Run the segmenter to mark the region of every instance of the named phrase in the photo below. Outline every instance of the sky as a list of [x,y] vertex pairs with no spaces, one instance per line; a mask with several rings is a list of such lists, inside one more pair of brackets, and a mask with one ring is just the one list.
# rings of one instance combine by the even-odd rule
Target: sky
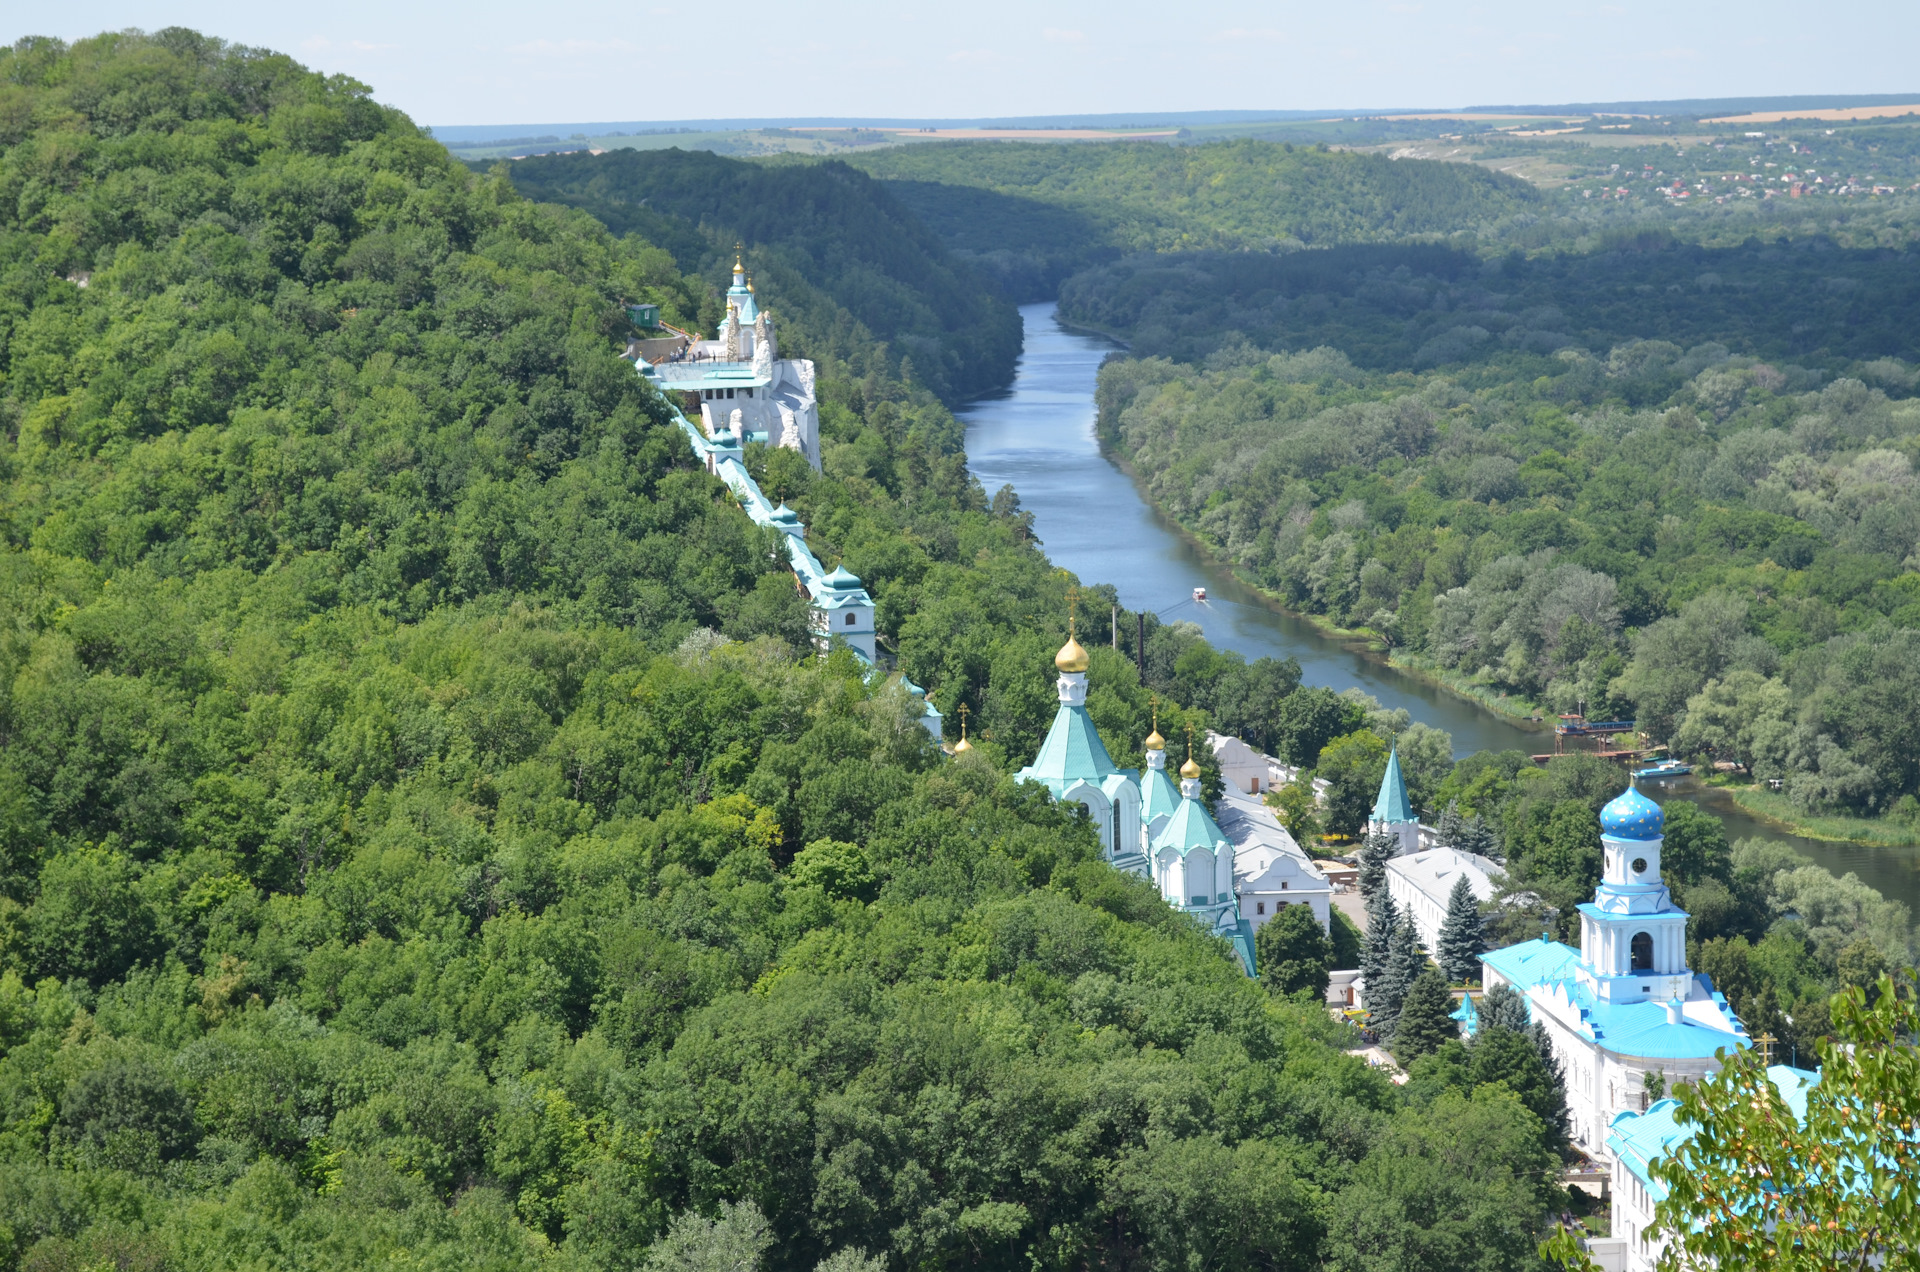
[[282,50],[314,68],[367,82],[378,98],[428,125],[823,116],[954,118],[1164,110],[1347,109],[1920,90],[1920,5],[1908,0],[1740,0],[1543,4],[1536,0],[1236,0],[917,3],[913,0],[734,0],[708,7],[551,0],[536,4],[483,0],[433,5],[403,0],[341,0],[301,5],[219,0],[0,0],[0,40],[31,34],[75,38],[105,30],[185,25],[231,41]]

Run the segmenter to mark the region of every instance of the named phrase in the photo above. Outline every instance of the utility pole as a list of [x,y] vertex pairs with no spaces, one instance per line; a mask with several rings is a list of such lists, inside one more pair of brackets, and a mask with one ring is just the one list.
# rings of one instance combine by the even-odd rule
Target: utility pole
[[1110,625],[1111,646],[1115,651],[1119,651],[1118,630],[1118,607],[1116,603],[1112,608],[1112,615]]
[[1136,655],[1137,668],[1141,682],[1145,683],[1144,668],[1144,610],[1136,614],[1137,624]]

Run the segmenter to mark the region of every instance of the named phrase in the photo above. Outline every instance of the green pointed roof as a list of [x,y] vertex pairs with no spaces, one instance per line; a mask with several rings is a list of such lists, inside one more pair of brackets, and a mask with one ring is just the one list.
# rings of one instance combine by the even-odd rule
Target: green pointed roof
[[1153,819],[1164,814],[1171,814],[1177,810],[1181,798],[1175,785],[1163,770],[1150,767],[1143,772],[1141,780],[1143,797],[1141,811],[1142,823],[1150,825]]
[[1396,744],[1392,751],[1371,816],[1374,821],[1382,823],[1406,823],[1418,821],[1411,808],[1398,757]]
[[1197,848],[1211,849],[1228,839],[1214,821],[1201,800],[1183,798],[1169,821],[1154,841],[1152,847],[1156,853],[1164,847],[1173,846],[1183,854]]
[[1111,759],[1094,725],[1084,707],[1062,704],[1032,765],[1020,772],[1019,777],[1066,785],[1078,780],[1087,780],[1097,785],[1105,778],[1120,772]]

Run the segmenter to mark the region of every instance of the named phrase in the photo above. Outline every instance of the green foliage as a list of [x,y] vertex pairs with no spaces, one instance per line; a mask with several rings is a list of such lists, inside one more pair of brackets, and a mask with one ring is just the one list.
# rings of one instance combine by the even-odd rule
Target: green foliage
[[1430,967],[1421,971],[1407,988],[1392,1033],[1394,1056],[1405,1066],[1422,1056],[1437,1050],[1445,1043],[1460,1036],[1458,1024],[1449,1017],[1454,1006],[1445,977],[1440,971]]
[[[1451,1182],[1381,1162],[1358,1171],[1393,1134],[1437,1158],[1456,1131],[1487,1121],[1476,1215],[1515,1217],[1525,1111],[1480,1105],[1398,1121],[1407,1099],[1352,1058],[1324,1009],[1271,998],[1148,885],[1105,866],[1082,813],[1004,775],[1038,741],[1066,591],[1010,505],[993,506],[966,474],[958,422],[928,391],[797,311],[787,332],[819,354],[826,473],[751,457],[807,522],[815,548],[859,573],[877,598],[883,647],[946,708],[975,709],[975,756],[949,762],[898,683],[810,653],[775,547],[692,462],[667,406],[620,360],[625,301],[644,296],[681,321],[711,321],[714,296],[660,248],[466,170],[356,83],[309,74],[287,59],[172,30],[0,51],[0,416],[9,421],[0,602],[0,1267],[754,1266],[872,1272],[874,1250],[895,1266],[1313,1266],[1334,1257],[1329,1215],[1441,1205]],[[1297,671],[1214,656],[1189,632],[1159,627],[1147,684],[1124,653],[1094,647],[1092,712],[1112,740],[1145,735],[1149,693],[1191,685],[1162,726],[1266,719]]]
[[1328,1241],[1328,1265],[1343,1272],[1485,1270],[1527,1267],[1532,1261],[1536,1216],[1557,1200],[1558,1159],[1541,1144],[1539,1122],[1510,1091],[1492,1083],[1466,1095],[1448,1090],[1420,1115],[1403,1118],[1356,1168],[1354,1183],[1335,1200]]
[[1324,828],[1319,815],[1318,796],[1312,784],[1312,770],[1301,768],[1294,779],[1279,787],[1269,787],[1263,798],[1267,806],[1273,809],[1281,824],[1301,847],[1310,852],[1318,844]]
[[949,258],[940,241],[891,197],[886,186],[836,160],[755,163],[677,148],[554,155],[518,160],[504,169],[515,188],[535,199],[586,209],[617,233],[636,232],[668,248],[687,270],[718,279],[731,269],[736,238],[750,246],[756,287],[780,296],[774,317],[795,322],[799,339],[784,350],[789,356],[830,357],[869,371],[877,358],[896,372],[903,358],[911,363],[910,374],[950,404],[1000,386],[1010,379],[1021,336],[1019,315],[962,265]]
[[1891,978],[1881,978],[1871,1003],[1863,990],[1854,988],[1834,1001],[1835,1040],[1820,1047],[1820,1081],[1805,1093],[1805,1114],[1796,1116],[1752,1049],[1733,1054],[1719,1073],[1680,1089],[1676,1120],[1693,1134],[1652,1168],[1669,1193],[1656,1207],[1653,1228],[1687,1257],[1727,1266],[1758,1264],[1790,1270],[1909,1261],[1920,1248],[1920,1169],[1911,1132],[1920,1114],[1920,1060],[1910,1042],[1920,1023],[1910,996],[1898,994]]
[[1388,759],[1388,744],[1371,730],[1361,729],[1332,740],[1320,751],[1315,767],[1315,775],[1329,782],[1324,797],[1327,827],[1331,833],[1351,837],[1361,833],[1377,797]]
[[1387,882],[1387,863],[1399,854],[1401,846],[1399,838],[1395,835],[1382,832],[1366,835],[1357,853],[1357,883],[1363,898],[1371,901],[1375,894],[1385,889]]
[[1334,956],[1333,944],[1308,905],[1286,905],[1257,931],[1254,942],[1257,970],[1269,993],[1281,997],[1300,997],[1311,1003],[1324,1003]]
[[[954,209],[934,222],[957,219],[961,209],[989,207],[1013,235],[998,245],[1045,258],[1074,236],[1086,247],[1085,226],[1099,227],[1108,243],[1134,252],[1215,247],[1233,251],[1446,233],[1468,226],[1492,223],[1539,205],[1540,195],[1522,181],[1468,165],[1391,161],[1384,156],[1299,147],[1255,139],[1186,146],[1140,145],[1069,146],[996,142],[922,144],[863,154],[851,162],[882,179],[921,183],[910,197],[918,207]],[[1064,210],[1078,219],[1039,215],[1032,204]],[[985,202],[978,190],[1021,202]]]
[[1435,960],[1451,982],[1458,983],[1477,980],[1480,970],[1479,957],[1486,949],[1479,903],[1465,874],[1458,878],[1450,893],[1446,916],[1438,935],[1437,948],[1434,952]]
[[[1194,365],[1151,356],[1112,361],[1101,371],[1099,426],[1104,440],[1143,471],[1162,509],[1291,606],[1376,635],[1403,659],[1468,689],[1598,718],[1630,718],[1652,738],[1780,780],[1799,808],[1881,812],[1919,790],[1919,607],[1908,562],[1920,517],[1912,471],[1920,425],[1910,378],[1865,369],[1920,354],[1905,343],[1912,324],[1863,344],[1792,349],[1747,322],[1750,305],[1699,313],[1692,294],[1658,306],[1703,324],[1680,344],[1609,308],[1615,326],[1575,341],[1563,306],[1526,311],[1565,337],[1537,354],[1523,351],[1537,332],[1518,321],[1473,365],[1422,371],[1417,349],[1337,347],[1314,306],[1300,306],[1303,352],[1267,352],[1237,337]],[[1907,258],[1881,268],[1877,256],[1857,269],[1896,287]],[[1393,289],[1384,274],[1364,286]]]

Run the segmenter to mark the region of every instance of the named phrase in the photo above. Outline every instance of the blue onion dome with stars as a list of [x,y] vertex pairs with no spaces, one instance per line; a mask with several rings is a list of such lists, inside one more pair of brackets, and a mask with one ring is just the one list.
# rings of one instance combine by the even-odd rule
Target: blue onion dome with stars
[[1638,840],[1651,840],[1663,837],[1664,815],[1661,807],[1630,785],[1627,790],[1606,805],[1600,813],[1602,833],[1616,838]]

